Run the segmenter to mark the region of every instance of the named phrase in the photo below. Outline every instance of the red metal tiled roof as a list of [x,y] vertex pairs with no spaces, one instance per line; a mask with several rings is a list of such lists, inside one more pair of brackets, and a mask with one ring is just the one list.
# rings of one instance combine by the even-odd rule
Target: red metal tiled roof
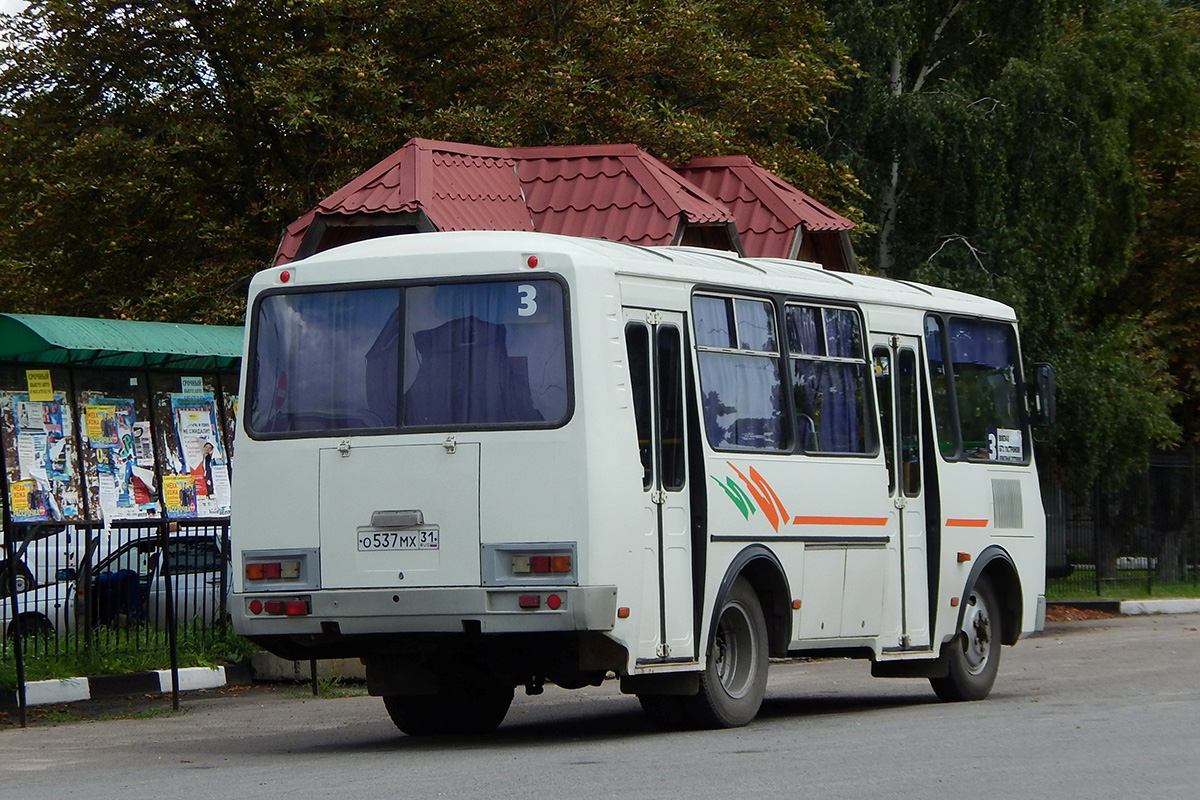
[[694,224],[720,224],[734,222],[729,210],[674,172],[665,164],[634,145],[601,145],[524,148],[508,150],[517,161],[518,174],[536,229],[540,231],[608,239],[646,245],[672,244],[681,221]]
[[419,139],[412,140],[319,203],[317,207],[288,227],[276,255],[275,264],[287,263],[296,257],[305,233],[318,215],[328,217],[367,214],[397,214],[424,211],[437,230],[535,230],[517,178],[513,159],[503,149]]
[[672,244],[685,225],[736,225],[749,256],[787,255],[799,224],[812,231],[841,231],[854,225],[745,157],[694,159],[677,172],[635,145],[570,146],[503,149],[415,138],[330,196],[287,228],[274,263],[288,263],[299,255],[306,232],[318,218],[424,213],[437,230],[534,230],[649,245]]
[[855,227],[852,221],[834,212],[805,193],[787,183],[745,156],[692,158],[678,172],[728,206],[737,220],[738,231],[748,255],[760,257],[787,257],[797,226],[809,231],[844,231]]

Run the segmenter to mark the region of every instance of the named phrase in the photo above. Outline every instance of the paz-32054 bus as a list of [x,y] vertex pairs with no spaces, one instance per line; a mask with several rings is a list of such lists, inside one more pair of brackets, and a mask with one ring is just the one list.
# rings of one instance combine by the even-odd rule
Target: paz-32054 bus
[[1025,382],[1012,309],[979,297],[881,278],[829,272],[814,264],[524,233],[471,232],[406,235],[355,243],[257,274],[251,285],[232,521],[236,582],[230,606],[237,631],[287,659],[362,658],[370,694],[380,696],[397,727],[410,734],[483,732],[500,725],[518,685],[536,695],[546,681],[572,689],[615,677],[661,726],[738,726],[752,720],[763,700],[769,657],[830,654],[868,658],[875,676],[927,677],[940,698],[969,701],[989,694],[1003,645],[1039,629],[1044,618],[1045,526],[1029,431],[1052,407],[1047,369]]

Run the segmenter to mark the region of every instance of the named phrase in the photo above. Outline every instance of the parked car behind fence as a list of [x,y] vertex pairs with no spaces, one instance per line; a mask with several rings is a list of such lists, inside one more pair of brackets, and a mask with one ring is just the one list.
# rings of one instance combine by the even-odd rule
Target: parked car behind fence
[[169,533],[152,524],[87,531],[83,539],[90,542],[74,559],[56,570],[55,581],[0,600],[0,652],[8,651],[19,623],[27,652],[52,652],[101,646],[107,641],[136,642],[150,640],[153,630],[165,630],[169,624],[168,596],[174,599],[173,617],[177,629],[201,634],[225,623],[227,617],[225,601],[230,581],[227,520],[180,520]]

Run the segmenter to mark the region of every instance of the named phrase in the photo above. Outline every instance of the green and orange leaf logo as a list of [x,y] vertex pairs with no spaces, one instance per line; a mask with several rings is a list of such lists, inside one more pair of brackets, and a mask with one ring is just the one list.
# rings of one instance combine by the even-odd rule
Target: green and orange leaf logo
[[790,523],[791,519],[778,495],[760,473],[752,467],[748,467],[748,476],[730,462],[725,462],[741,481],[741,485],[730,475],[723,481],[715,476],[710,476],[717,483],[746,519],[760,509],[774,531],[778,531],[781,523],[785,525]]

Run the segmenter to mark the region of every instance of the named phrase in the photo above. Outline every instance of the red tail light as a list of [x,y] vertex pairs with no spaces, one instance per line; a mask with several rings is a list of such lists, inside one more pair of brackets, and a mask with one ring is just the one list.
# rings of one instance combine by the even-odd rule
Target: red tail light
[[305,616],[311,613],[309,601],[306,597],[280,600],[264,600],[256,599],[250,600],[247,606],[250,613],[257,615],[261,613],[277,616]]

